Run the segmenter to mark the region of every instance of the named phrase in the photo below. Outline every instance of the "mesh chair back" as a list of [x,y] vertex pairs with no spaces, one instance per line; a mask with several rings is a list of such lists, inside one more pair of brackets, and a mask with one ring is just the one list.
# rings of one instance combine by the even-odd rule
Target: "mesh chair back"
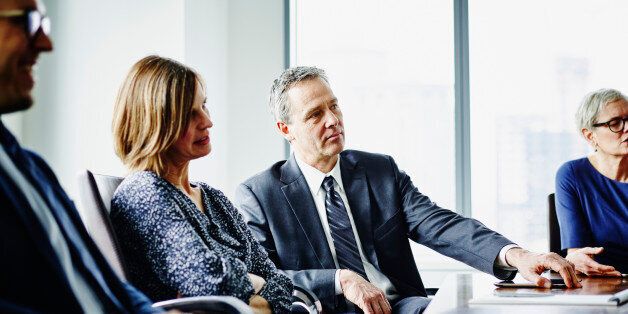
[[78,177],[81,203],[81,216],[88,232],[116,273],[122,278],[127,278],[120,249],[109,218],[110,205],[113,194],[124,178],[102,175],[94,175],[91,171],[87,170]]

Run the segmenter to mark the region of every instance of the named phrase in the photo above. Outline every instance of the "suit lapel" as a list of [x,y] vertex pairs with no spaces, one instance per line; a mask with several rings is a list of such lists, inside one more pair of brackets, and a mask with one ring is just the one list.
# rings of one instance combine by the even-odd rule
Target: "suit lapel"
[[4,204],[9,207],[5,210],[13,210],[22,221],[24,228],[28,230],[28,234],[32,237],[34,245],[35,245],[55,271],[55,275],[63,282],[69,286],[66,278],[63,274],[64,272],[60,264],[57,256],[52,246],[48,237],[39,220],[35,215],[24,195],[4,171],[0,167],[0,187],[6,192],[6,198],[11,204]]
[[343,184],[352,214],[360,239],[361,244],[365,254],[370,263],[379,268],[374,248],[372,227],[370,195],[366,176],[365,169],[359,166],[341,154],[340,156],[341,160],[340,164]]
[[282,191],[287,200],[303,231],[308,242],[322,267],[322,268],[329,269],[335,268],[335,266],[329,246],[327,242],[317,209],[306,181],[301,172],[296,162],[294,155],[290,158],[282,168],[281,181],[287,184],[282,187]]

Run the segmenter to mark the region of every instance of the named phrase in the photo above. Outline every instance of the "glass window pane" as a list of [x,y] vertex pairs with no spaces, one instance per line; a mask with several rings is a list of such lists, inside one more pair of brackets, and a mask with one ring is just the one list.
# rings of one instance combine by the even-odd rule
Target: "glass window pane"
[[[367,0],[340,1],[334,0],[292,1],[296,7],[293,12],[292,65],[315,65],[326,70],[344,115],[346,134],[346,148],[388,154],[394,157],[400,168],[408,173],[419,190],[443,207],[454,209],[455,201],[454,107],[453,32],[453,1],[415,0],[391,1]],[[413,250],[421,268],[443,267],[434,261],[436,255],[427,249],[413,244]]]
[[443,206],[453,208],[455,201],[453,108],[454,104],[453,81],[453,10],[451,1],[399,1],[389,2],[369,0],[352,1],[319,0],[315,1],[296,1],[296,27],[294,65],[314,65],[326,70],[331,82],[331,86],[339,100],[345,121],[347,148],[378,152],[392,155],[400,167],[410,174],[419,189]]
[[469,2],[471,109],[472,189],[473,215],[518,243],[534,250],[548,251],[547,220],[547,195],[554,192],[554,177],[559,166],[566,161],[585,156],[589,150],[575,129],[574,115],[580,101],[587,92],[604,87],[612,87],[626,92],[628,63],[625,62],[626,40],[625,14],[628,10],[628,2],[620,0],[595,1],[557,0],[550,1],[477,0]]

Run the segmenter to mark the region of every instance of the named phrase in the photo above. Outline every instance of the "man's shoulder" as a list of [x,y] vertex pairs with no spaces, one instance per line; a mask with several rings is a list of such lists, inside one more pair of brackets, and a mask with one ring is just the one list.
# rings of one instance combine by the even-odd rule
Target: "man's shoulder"
[[23,149],[24,154],[28,156],[29,160],[40,170],[44,172],[46,176],[56,182],[58,181],[54,172],[48,163],[37,153],[33,151],[27,149]]
[[342,157],[352,161],[361,162],[390,162],[392,158],[391,156],[385,154],[368,152],[364,151],[356,150],[344,150],[340,155]]
[[379,153],[375,153],[356,150],[346,150],[341,153],[342,162],[348,162],[351,166],[355,166],[363,168],[368,172],[373,171],[392,171],[396,166],[394,161],[391,156]]
[[262,171],[257,173],[245,180],[242,184],[249,187],[263,185],[273,184],[281,180],[281,170],[282,166],[286,164],[288,160],[282,160],[277,162],[276,162],[268,168]]

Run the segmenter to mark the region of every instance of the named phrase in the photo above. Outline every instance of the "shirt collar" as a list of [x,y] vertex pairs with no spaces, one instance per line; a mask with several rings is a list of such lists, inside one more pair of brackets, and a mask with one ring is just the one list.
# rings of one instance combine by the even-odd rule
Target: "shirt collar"
[[344,190],[340,168],[340,155],[335,165],[330,172],[324,173],[304,162],[295,151],[295,159],[299,167],[305,178],[312,195],[316,196],[321,193],[322,185],[323,180],[328,176],[332,176],[337,184],[333,185],[338,189],[338,193],[339,192]]

